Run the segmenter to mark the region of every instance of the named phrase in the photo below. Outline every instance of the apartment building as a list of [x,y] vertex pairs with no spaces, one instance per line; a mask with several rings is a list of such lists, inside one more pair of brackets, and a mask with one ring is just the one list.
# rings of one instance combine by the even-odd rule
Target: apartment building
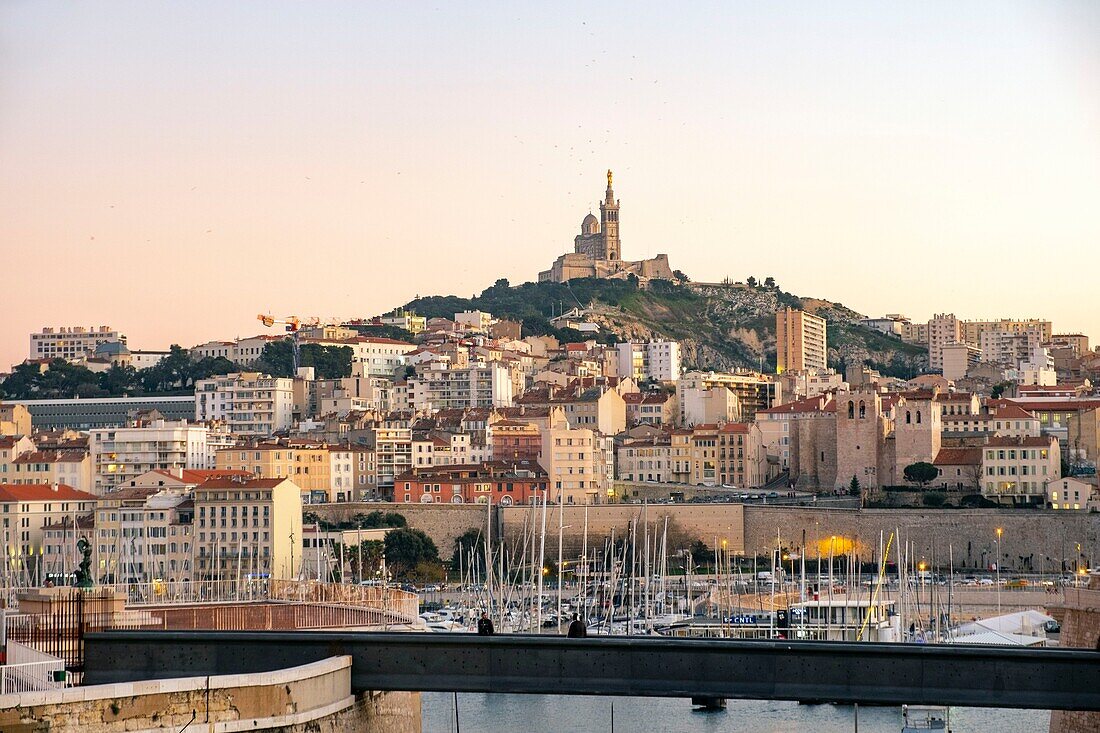
[[326,444],[303,441],[265,442],[249,446],[234,447],[218,451],[216,455],[216,468],[220,471],[242,471],[262,479],[290,479],[303,493],[301,501],[305,503],[323,503],[331,500],[330,448]]
[[491,423],[487,429],[487,437],[493,461],[503,461],[536,460],[541,450],[541,432],[536,424],[520,420],[501,419]]
[[[712,418],[717,412],[727,416],[732,412],[736,414],[735,420],[752,421],[757,411],[780,405],[783,400],[782,383],[757,372],[745,371],[725,373],[692,371],[683,375],[677,384],[677,401],[680,413],[680,425],[685,426],[720,421]],[[716,388],[724,388],[736,398],[736,409],[727,393],[718,390],[713,398],[709,392]],[[705,400],[716,400],[709,408]]]
[[963,334],[961,321],[952,313],[950,314],[936,314],[928,323],[927,341],[929,354],[929,366],[932,371],[943,372],[943,347],[953,344],[963,343]]
[[212,479],[196,487],[193,493],[194,511],[195,577],[200,580],[213,580],[243,577],[268,577],[276,579],[292,579],[298,576],[302,560],[302,490],[291,480],[284,478],[239,479]]
[[622,395],[626,408],[626,420],[627,426],[634,426],[644,424],[657,426],[673,424],[677,416],[674,396],[666,392],[631,392]]
[[550,501],[571,504],[601,504],[600,493],[604,486],[603,474],[604,468],[601,453],[602,448],[598,445],[594,431],[589,429],[552,428],[543,431],[539,463],[549,476]]
[[3,470],[8,467],[0,462],[0,477],[5,481],[15,484],[65,484],[77,490],[92,493],[94,489],[91,458],[88,452],[83,450],[47,450],[22,453],[10,463],[10,470]]
[[[157,581],[191,580],[193,575],[192,534],[194,508],[190,488],[187,484],[168,487],[153,485],[160,474],[152,472],[134,481],[142,485],[121,487],[101,499],[94,514],[93,552],[98,581],[104,583],[147,583]],[[57,547],[59,559],[64,558],[66,548]]]
[[32,419],[29,411],[24,405],[8,403],[9,404],[0,403],[0,436],[29,436],[32,431]]
[[[205,469],[213,467],[214,450],[210,440],[211,433],[219,434],[219,430],[185,421],[170,421],[159,417],[154,413],[151,417],[132,420],[124,427],[110,428],[97,428],[89,431],[89,446],[93,479],[93,493],[100,495],[146,472],[159,469]],[[228,437],[223,431],[215,440],[215,446]]]
[[126,336],[108,326],[90,327],[72,326],[44,327],[41,331],[30,334],[28,358],[32,360],[64,359],[69,360],[81,359],[95,352],[98,346],[107,343],[126,343]]
[[983,360],[984,350],[965,343],[945,344],[941,348],[941,373],[945,379],[954,381],[965,378],[970,369]]
[[672,435],[668,433],[655,433],[647,436],[625,438],[618,447],[616,457],[617,468],[616,475],[619,480],[631,482],[673,482]]
[[1060,479],[1060,452],[1057,439],[1049,436],[1036,437],[996,437],[989,440],[984,447],[982,470],[984,485],[983,496],[1004,505],[1032,505],[1045,503],[1046,483]]
[[720,484],[740,488],[758,487],[767,483],[767,453],[760,427],[751,423],[727,423],[718,428],[717,435],[718,458],[717,463],[718,474],[717,479]]
[[1052,322],[1041,319],[1031,319],[1020,320],[1010,319],[988,320],[969,320],[961,322],[961,340],[974,345],[981,345],[982,335],[987,332],[994,332],[1014,334],[1037,333],[1040,343],[1050,342],[1052,337]]
[[416,410],[432,410],[480,407],[506,407],[512,404],[513,395],[511,374],[507,367],[497,362],[478,362],[464,368],[451,368],[445,362],[433,361],[422,366],[416,375],[407,379],[411,407]]
[[413,450],[412,429],[405,427],[377,426],[370,428],[359,440],[374,456],[373,491],[378,498],[393,498],[394,482],[396,476],[410,470],[413,464],[412,456]]
[[825,319],[806,312],[788,307],[776,312],[777,373],[827,368],[827,328]]
[[278,378],[256,372],[241,372],[199,380],[195,384],[195,417],[197,421],[222,421],[234,435],[243,436],[266,437],[292,426],[295,412],[294,391],[294,379]]
[[651,380],[662,382],[674,382],[679,379],[681,368],[681,350],[678,341],[653,340],[646,342],[621,342],[616,345],[618,359],[617,372],[618,377],[630,377],[636,382]]
[[536,461],[495,462],[417,468],[396,478],[396,498],[405,503],[444,503],[455,504],[472,503],[508,506],[541,502],[548,489],[548,475]]
[[5,558],[29,558],[33,554],[41,555],[44,541],[44,527],[89,514],[96,507],[96,497],[89,493],[76,490],[69,486],[61,484],[16,484],[0,483],[0,514],[2,525]]
[[1098,501],[1097,485],[1093,482],[1078,478],[1064,478],[1049,482],[1046,486],[1046,505],[1051,509],[1067,511],[1090,511],[1095,507]]

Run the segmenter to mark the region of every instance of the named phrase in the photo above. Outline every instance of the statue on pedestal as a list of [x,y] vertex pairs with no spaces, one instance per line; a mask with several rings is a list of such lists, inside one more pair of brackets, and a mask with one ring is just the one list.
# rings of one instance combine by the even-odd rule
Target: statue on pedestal
[[80,588],[92,588],[94,585],[90,568],[91,564],[91,545],[86,537],[81,537],[78,541],[76,546],[83,556],[78,568],[75,573],[75,587]]

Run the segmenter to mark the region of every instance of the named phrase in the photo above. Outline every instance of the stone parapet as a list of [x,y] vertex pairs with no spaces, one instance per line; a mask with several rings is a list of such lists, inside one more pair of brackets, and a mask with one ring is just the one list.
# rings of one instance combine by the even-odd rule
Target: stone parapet
[[419,696],[413,693],[365,693],[356,697],[351,690],[351,657],[339,656],[313,663],[263,674],[184,678],[71,688],[62,690],[0,695],[0,729],[8,733],[133,733],[177,731],[190,723],[194,729],[228,733],[240,731],[278,731],[288,733],[354,730],[370,733],[385,731],[408,733],[420,730]]

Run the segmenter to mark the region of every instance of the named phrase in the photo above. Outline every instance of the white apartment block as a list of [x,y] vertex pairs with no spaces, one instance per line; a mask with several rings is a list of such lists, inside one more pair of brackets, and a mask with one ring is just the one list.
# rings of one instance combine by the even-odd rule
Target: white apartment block
[[1041,329],[1036,328],[1017,333],[1008,330],[988,329],[981,332],[979,343],[982,361],[1006,366],[1012,368],[1017,368],[1030,357],[1032,351],[1043,343]]
[[293,424],[294,406],[294,379],[277,378],[255,372],[244,372],[219,376],[197,381],[195,385],[195,408],[197,421],[222,421],[234,435],[243,436],[266,437],[279,430],[290,428]]
[[59,358],[69,360],[80,358],[94,352],[99,345],[113,342],[126,343],[126,337],[108,326],[90,327],[74,326],[64,327],[44,327],[41,331],[29,334],[29,359],[52,359]]
[[655,340],[647,342],[620,342],[616,347],[618,354],[618,374],[619,378],[630,377],[637,383],[645,378],[663,382],[674,382],[679,379],[681,370],[681,356],[680,343],[673,341]]
[[455,323],[460,327],[465,330],[484,332],[488,331],[494,320],[491,314],[477,310],[456,313],[454,319]]
[[89,431],[89,447],[93,480],[93,493],[101,496],[116,487],[152,470],[194,469],[208,469],[213,467],[218,446],[226,443],[227,433],[214,431],[216,436],[213,447],[208,439],[211,431],[207,426],[191,424],[186,421],[170,421],[160,419],[126,427],[93,429]]
[[507,407],[512,405],[513,392],[511,375],[508,367],[496,362],[487,363],[479,362],[464,368],[450,368],[440,362],[432,362],[419,370],[417,375],[408,379],[409,400],[413,409],[426,410],[457,409],[483,407]]
[[594,432],[587,429],[552,428],[542,432],[542,444],[539,462],[548,475],[551,501],[573,504],[600,504],[600,489],[605,483],[606,460],[603,454],[606,447],[597,440]]

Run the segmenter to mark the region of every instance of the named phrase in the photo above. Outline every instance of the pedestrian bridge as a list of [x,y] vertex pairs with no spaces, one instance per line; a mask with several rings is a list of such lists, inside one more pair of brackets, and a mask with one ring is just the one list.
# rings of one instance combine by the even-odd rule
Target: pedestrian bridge
[[197,676],[254,673],[283,669],[338,655],[352,656],[352,687],[362,691],[438,691],[763,699],[870,704],[920,704],[1032,709],[1100,710],[1100,652],[1071,649],[766,640],[675,639],[658,637],[591,637],[575,639],[554,636],[357,632],[111,631],[87,635],[85,685]]

